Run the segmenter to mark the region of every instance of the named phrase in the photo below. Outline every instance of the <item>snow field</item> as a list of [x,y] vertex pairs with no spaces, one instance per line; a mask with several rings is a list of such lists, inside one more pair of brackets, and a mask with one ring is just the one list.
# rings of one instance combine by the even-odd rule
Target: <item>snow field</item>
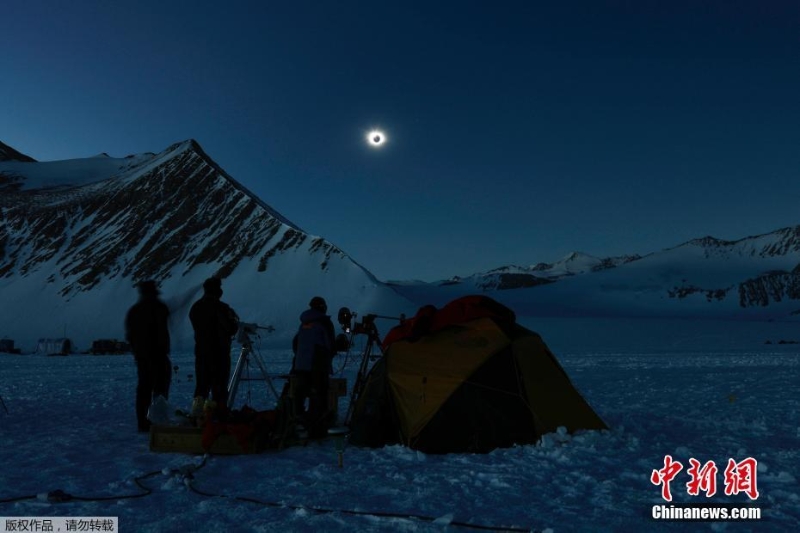
[[[131,356],[16,356],[0,354],[0,392],[10,412],[0,414],[0,501],[61,489],[76,496],[112,498],[106,501],[74,501],[55,504],[38,498],[0,504],[1,516],[119,516],[121,531],[303,531],[469,531],[453,523],[463,522],[500,528],[561,531],[796,531],[800,526],[800,491],[797,480],[800,464],[800,401],[796,392],[800,377],[800,349],[791,345],[727,351],[667,350],[656,353],[635,353],[617,350],[555,353],[576,386],[610,427],[610,431],[547,434],[538,445],[520,446],[484,454],[426,455],[397,445],[375,450],[347,446],[340,470],[333,439],[272,453],[248,456],[195,456],[149,452],[147,436],[136,433],[134,410],[135,368]],[[661,468],[667,453],[687,466],[690,457],[720,465],[719,493],[708,501],[722,505],[750,503],[746,495],[724,496],[721,472],[728,459],[757,458],[759,499],[764,518],[757,522],[655,522],[650,517],[651,507],[662,503],[660,488],[649,481],[652,470]],[[169,399],[176,407],[188,407],[192,393],[193,355],[182,351],[172,357],[178,368]],[[259,382],[242,382],[238,402],[269,404],[266,387]],[[291,355],[285,350],[261,350],[261,354],[274,374],[287,370]],[[684,485],[689,478],[682,471],[671,484],[675,503],[705,503],[707,498],[688,496]],[[345,370],[350,387],[358,361],[352,357]],[[121,498],[144,493],[135,478],[154,473],[139,482],[153,492],[140,498]],[[202,492],[226,497],[203,496],[190,490],[190,485]],[[199,468],[187,479],[187,466]],[[419,515],[426,519],[381,515]],[[339,411],[343,415],[348,404],[344,398]]]

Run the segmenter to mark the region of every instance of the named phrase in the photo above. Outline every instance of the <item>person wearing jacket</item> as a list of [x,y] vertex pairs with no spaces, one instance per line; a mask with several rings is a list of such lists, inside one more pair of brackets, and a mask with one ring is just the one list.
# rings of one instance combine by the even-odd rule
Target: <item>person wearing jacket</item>
[[[330,317],[326,314],[327,304],[322,297],[316,296],[309,302],[309,308],[300,315],[300,327],[293,340],[294,359],[291,374],[294,385],[294,404],[295,416],[304,422],[311,438],[318,438],[325,435],[327,429],[328,401],[328,381],[332,366],[332,359],[335,353],[334,342],[334,327]],[[308,409],[304,408],[308,399]]]
[[169,310],[166,304],[158,298],[159,294],[155,281],[147,280],[138,284],[140,299],[127,312],[125,320],[125,336],[132,349],[137,368],[136,413],[139,432],[149,431],[148,410],[154,398],[160,395],[168,400],[172,369],[169,357],[170,349],[170,337],[168,328]]
[[229,305],[221,301],[222,291],[220,279],[212,276],[203,283],[204,295],[192,305],[189,315],[194,332],[195,346],[195,364],[196,384],[192,409],[193,414],[202,409],[205,401],[210,396],[216,404],[216,411],[223,414],[227,411],[228,385],[231,368],[231,348],[232,340],[238,329],[239,317]]

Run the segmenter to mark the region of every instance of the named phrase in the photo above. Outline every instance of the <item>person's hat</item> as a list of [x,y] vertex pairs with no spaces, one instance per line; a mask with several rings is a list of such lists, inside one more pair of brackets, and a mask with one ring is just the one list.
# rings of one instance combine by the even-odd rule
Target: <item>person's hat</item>
[[159,291],[156,282],[153,280],[146,280],[138,283],[138,288],[141,295],[158,295]]
[[323,312],[327,310],[327,306],[326,302],[323,297],[318,296],[314,296],[309,303],[309,307],[315,309],[321,310]]
[[221,280],[216,277],[207,278],[203,284],[203,287],[206,292],[215,291],[221,290]]

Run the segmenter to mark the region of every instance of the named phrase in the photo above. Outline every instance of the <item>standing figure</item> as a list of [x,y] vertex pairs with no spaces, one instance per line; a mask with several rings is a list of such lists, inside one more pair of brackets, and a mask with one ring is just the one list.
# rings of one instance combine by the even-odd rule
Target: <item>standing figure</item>
[[[294,384],[294,405],[295,415],[305,422],[310,438],[318,438],[324,436],[327,429],[329,375],[332,370],[332,359],[335,354],[334,341],[334,327],[330,317],[326,314],[327,304],[322,297],[316,296],[309,302],[309,308],[300,315],[301,326],[293,340],[293,348],[295,356],[291,373]],[[308,411],[304,408],[308,398]]]
[[232,339],[238,329],[239,318],[230,306],[220,300],[223,293],[220,278],[212,277],[203,282],[204,295],[192,305],[189,315],[194,331],[195,345],[195,364],[196,384],[192,412],[195,416],[201,412],[205,400],[211,397],[216,404],[216,411],[223,416],[227,412],[228,384],[231,367],[231,349]]
[[138,286],[140,298],[129,310],[125,319],[126,340],[131,346],[137,367],[138,382],[136,392],[136,412],[139,432],[149,431],[150,423],[147,417],[149,407],[154,398],[161,395],[167,400],[171,383],[170,338],[168,327],[169,310],[166,304],[158,298],[159,294],[155,281],[150,280],[140,282]]

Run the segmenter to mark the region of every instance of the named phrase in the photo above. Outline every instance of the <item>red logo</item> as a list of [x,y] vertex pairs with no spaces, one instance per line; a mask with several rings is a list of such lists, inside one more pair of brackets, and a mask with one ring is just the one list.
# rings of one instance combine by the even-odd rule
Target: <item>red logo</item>
[[[757,461],[753,458],[748,458],[738,462],[730,458],[724,472],[724,494],[728,496],[744,493],[752,500],[756,500],[759,496],[757,485]],[[686,485],[687,493],[692,496],[699,496],[702,491],[707,498],[717,493],[717,479],[718,469],[714,461],[709,461],[704,464],[694,458],[689,459],[690,466],[686,471],[690,478]],[[670,484],[684,468],[681,462],[673,460],[672,455],[665,455],[663,468],[652,471],[650,481],[657,486],[661,486],[662,497],[665,501],[672,502],[672,494]]]

